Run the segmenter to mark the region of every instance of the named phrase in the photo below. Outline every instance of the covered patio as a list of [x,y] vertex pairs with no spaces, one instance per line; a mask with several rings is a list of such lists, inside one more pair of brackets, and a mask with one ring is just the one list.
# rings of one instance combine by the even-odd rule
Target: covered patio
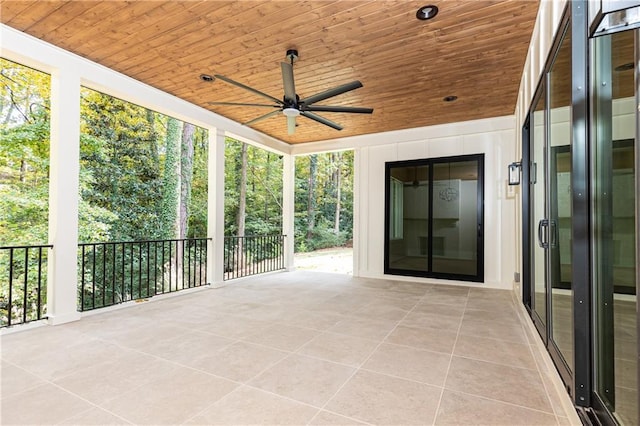
[[[562,1],[449,2],[450,9],[433,25],[422,23],[415,2],[128,2],[126,8],[111,2],[14,2],[3,2],[8,13],[0,25],[3,57],[51,74],[51,149],[49,206],[46,320],[0,329],[2,390],[0,419],[3,424],[421,424],[550,425],[581,424],[569,395],[522,302],[521,193],[507,183],[508,166],[522,158],[521,118],[525,114],[566,3]],[[78,273],[80,90],[85,86],[193,124],[208,131],[207,231],[198,250],[198,286],[175,293],[158,291],[143,293],[132,294],[118,305],[83,313],[84,275]],[[225,259],[224,190],[224,146],[227,136],[269,151],[282,157],[282,231],[278,237],[278,272],[228,281]],[[293,262],[295,215],[295,156],[353,149],[353,276],[295,270]],[[455,270],[440,274],[391,274],[386,266],[390,237],[386,164],[404,162],[413,175],[398,183],[402,191],[420,187],[415,160],[476,156],[482,176],[452,176],[449,162],[444,196],[459,208],[438,217],[443,236],[406,226],[404,234],[416,244],[401,249],[424,264],[429,250],[429,269],[452,252],[465,252],[450,269],[474,256],[474,281]],[[233,78],[277,95],[283,87],[279,64],[290,47],[300,48],[300,64],[296,66],[297,90],[321,94],[356,78],[363,80],[363,90],[344,96],[332,110],[364,105],[375,108],[374,115],[339,115],[343,133],[314,119],[291,123],[291,93],[282,112],[288,119],[254,121],[256,113],[236,106],[256,102]],[[461,182],[465,179],[478,187],[474,223],[461,229]],[[137,252],[149,271],[149,242],[135,242]],[[124,245],[101,265],[125,258]],[[204,49],[213,39],[220,41],[210,53]],[[461,235],[472,236],[472,251]],[[95,249],[85,262],[96,263]],[[291,34],[280,29],[290,22]],[[407,223],[424,219],[406,216]]]
[[2,424],[411,424],[570,425],[576,413],[566,412],[567,396],[558,394],[554,386],[552,366],[546,362],[541,347],[509,291],[356,278],[345,275],[296,271],[245,278],[225,287],[197,289],[86,316],[82,321],[2,336]]

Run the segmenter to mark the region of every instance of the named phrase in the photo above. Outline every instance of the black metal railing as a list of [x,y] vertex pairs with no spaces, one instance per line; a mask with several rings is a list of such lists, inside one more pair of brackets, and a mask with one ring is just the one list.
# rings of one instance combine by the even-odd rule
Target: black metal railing
[[155,295],[177,291],[188,288],[198,287],[207,284],[207,238],[152,240],[124,242],[79,243],[78,256],[79,286],[78,309],[84,311],[113,305],[129,301],[149,298]]
[[265,236],[246,236],[242,237],[234,236],[224,236],[224,280],[228,280],[273,271],[285,269],[284,254],[284,243],[285,235],[269,235]]
[[47,259],[52,245],[25,245],[23,246],[6,246],[0,247],[0,327],[8,327],[13,325],[27,323],[45,318],[46,306]]

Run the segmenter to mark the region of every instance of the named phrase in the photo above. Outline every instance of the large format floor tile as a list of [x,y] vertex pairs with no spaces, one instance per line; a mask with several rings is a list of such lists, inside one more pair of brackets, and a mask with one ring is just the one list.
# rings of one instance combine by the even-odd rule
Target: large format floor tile
[[277,394],[321,408],[342,386],[356,369],[350,367],[322,360],[295,354],[293,354],[265,371],[248,384]]
[[225,286],[161,297],[120,309],[89,315],[77,322],[53,327],[48,326],[0,335],[1,424],[171,424],[350,425],[373,424],[396,425],[422,424],[549,425],[570,423],[576,416],[568,416],[550,380],[555,371],[544,370],[539,350],[521,322],[509,291],[360,278],[341,275],[298,271],[231,281]]
[[432,424],[434,419],[442,389],[437,387],[397,378],[373,372],[359,371],[338,393],[327,406],[329,410],[373,424],[397,424],[401,425],[418,424]]

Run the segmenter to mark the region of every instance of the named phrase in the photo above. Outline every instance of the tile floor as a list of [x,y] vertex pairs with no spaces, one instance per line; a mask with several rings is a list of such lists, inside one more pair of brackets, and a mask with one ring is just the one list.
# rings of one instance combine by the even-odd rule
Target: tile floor
[[509,291],[351,278],[345,275],[298,271],[261,276],[229,283],[221,289],[205,289],[89,316],[75,323],[6,334],[1,337],[1,424],[272,424],[349,425],[372,424],[403,425],[416,424],[557,425],[570,424],[573,417],[565,413],[528,328],[523,326]]

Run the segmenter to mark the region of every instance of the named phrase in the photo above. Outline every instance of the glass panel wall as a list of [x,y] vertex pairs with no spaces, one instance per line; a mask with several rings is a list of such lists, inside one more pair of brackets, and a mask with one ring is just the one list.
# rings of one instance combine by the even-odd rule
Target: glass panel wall
[[385,273],[390,274],[444,278],[477,281],[483,281],[482,235],[483,231],[482,213],[483,197],[483,155],[466,156],[387,163],[386,172],[386,211]]
[[573,350],[573,298],[571,262],[572,226],[572,206],[571,173],[572,156],[571,147],[571,116],[572,112],[571,99],[572,68],[571,49],[571,23],[569,22],[549,72],[548,80],[549,116],[549,210],[549,261],[551,296],[550,336],[568,367],[572,372],[574,359]]
[[594,313],[595,321],[595,391],[606,407],[621,424],[638,424],[637,360],[638,348],[637,344],[636,245],[636,202],[637,192],[635,188],[636,170],[634,159],[637,146],[636,133],[637,119],[634,71],[634,51],[638,30],[622,32],[594,39],[592,43],[594,100],[593,105],[592,201],[594,251],[593,258]]

